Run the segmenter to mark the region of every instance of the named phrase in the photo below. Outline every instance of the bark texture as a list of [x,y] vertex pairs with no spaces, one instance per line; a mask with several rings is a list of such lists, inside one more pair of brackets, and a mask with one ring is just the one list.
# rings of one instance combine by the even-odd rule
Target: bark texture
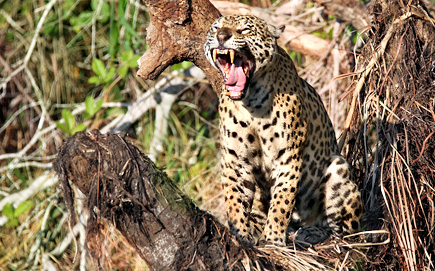
[[87,208],[90,214],[87,226],[87,245],[93,256],[98,259],[101,255],[100,246],[105,235],[100,232],[106,223],[112,224],[122,233],[145,261],[151,270],[243,270],[250,261],[256,261],[260,270],[265,269],[280,269],[279,265],[271,264],[266,257],[257,260],[256,249],[243,246],[225,227],[209,214],[197,208],[195,204],[178,189],[176,185],[130,142],[115,134],[101,134],[95,130],[87,133],[77,133],[61,147],[54,165],[55,170],[59,176],[62,189],[70,214],[74,214],[74,197],[70,184],[75,186],[87,197]]
[[209,27],[213,21],[221,16],[219,12],[208,0],[176,1],[165,0],[160,1],[150,0],[144,0],[145,5],[148,7],[150,16],[150,24],[147,30],[147,43],[150,47],[141,58],[139,61],[139,69],[137,75],[142,78],[153,80],[170,65],[184,61],[191,61],[203,71],[214,89],[219,92],[223,84],[222,76],[213,68],[207,60],[203,52],[203,46]]

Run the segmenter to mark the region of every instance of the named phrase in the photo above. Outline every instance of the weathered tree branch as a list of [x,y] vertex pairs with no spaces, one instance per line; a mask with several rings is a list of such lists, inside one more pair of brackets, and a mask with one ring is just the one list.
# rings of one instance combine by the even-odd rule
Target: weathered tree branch
[[145,79],[154,79],[165,69],[172,64],[184,61],[191,61],[203,71],[214,89],[219,92],[223,84],[222,78],[215,70],[206,59],[204,54],[202,53],[207,31],[212,22],[220,16],[219,12],[208,0],[176,1],[164,1],[144,0],[145,5],[148,7],[150,16],[150,24],[147,30],[147,43],[151,48],[139,59],[139,70],[137,75]]
[[176,185],[131,143],[115,134],[101,134],[96,130],[86,133],[77,133],[61,147],[58,157],[54,163],[54,168],[60,178],[60,182],[69,211],[74,215],[74,199],[70,184],[75,185],[87,198],[87,208],[90,214],[87,226],[87,245],[94,257],[100,257],[101,253],[100,249],[102,237],[100,230],[105,222],[114,225],[136,249],[152,270],[242,270],[249,267],[259,270],[264,268],[279,269],[284,267],[277,263],[272,264],[267,257],[258,258],[256,249],[243,246],[225,227],[209,214],[198,209],[194,203],[178,189]]

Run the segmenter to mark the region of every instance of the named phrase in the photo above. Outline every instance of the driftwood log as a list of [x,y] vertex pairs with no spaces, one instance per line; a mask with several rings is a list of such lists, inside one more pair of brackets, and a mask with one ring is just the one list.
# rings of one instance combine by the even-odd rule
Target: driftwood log
[[87,208],[90,213],[87,225],[87,247],[95,258],[100,258],[101,254],[100,247],[103,236],[100,231],[106,223],[114,225],[127,239],[145,261],[151,270],[244,270],[244,266],[255,266],[274,270],[284,268],[278,263],[272,264],[267,257],[258,258],[258,252],[253,248],[243,246],[222,224],[209,214],[197,208],[195,204],[178,189],[176,185],[131,143],[116,134],[101,134],[96,130],[86,133],[77,133],[61,147],[58,157],[53,166],[60,178],[61,186],[67,206],[74,222],[74,199],[71,184],[77,187],[87,198]]

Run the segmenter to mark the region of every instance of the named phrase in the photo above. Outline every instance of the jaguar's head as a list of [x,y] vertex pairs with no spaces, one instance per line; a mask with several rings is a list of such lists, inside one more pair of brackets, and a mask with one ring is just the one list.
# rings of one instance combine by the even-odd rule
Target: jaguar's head
[[226,95],[235,100],[239,100],[245,98],[250,83],[256,72],[264,67],[271,62],[274,54],[277,49],[276,39],[279,38],[283,28],[277,28],[254,16],[236,15],[232,15],[219,18],[210,27],[204,47],[205,54],[210,63],[216,67],[222,74],[227,92]]

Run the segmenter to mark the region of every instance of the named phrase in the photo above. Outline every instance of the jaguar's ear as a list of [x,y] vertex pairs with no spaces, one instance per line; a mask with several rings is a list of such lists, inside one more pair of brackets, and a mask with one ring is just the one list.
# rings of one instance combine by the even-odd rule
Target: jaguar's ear
[[285,25],[282,25],[278,27],[276,27],[270,24],[268,24],[268,28],[270,33],[274,38],[278,39],[283,31],[284,31],[285,27]]

